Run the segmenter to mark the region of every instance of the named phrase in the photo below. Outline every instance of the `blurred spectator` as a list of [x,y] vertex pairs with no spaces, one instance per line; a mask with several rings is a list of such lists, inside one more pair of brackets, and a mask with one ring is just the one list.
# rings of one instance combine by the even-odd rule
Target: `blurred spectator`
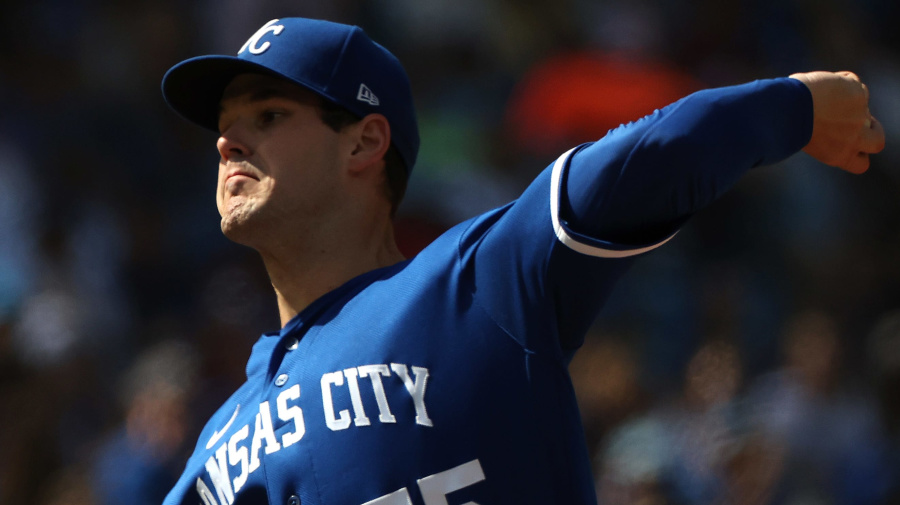
[[777,485],[783,474],[784,468],[784,455],[782,446],[760,434],[751,431],[743,434],[737,446],[728,459],[722,462],[723,485],[719,493],[711,503],[718,505],[762,505],[780,502]]
[[885,503],[900,503],[900,401],[900,329],[900,310],[895,309],[883,314],[876,322],[867,342],[867,358],[872,365],[868,373],[875,386],[874,390],[880,410],[881,418],[888,438],[885,442],[885,449],[890,467],[890,497]]
[[595,470],[597,474],[597,487],[598,503],[614,505],[659,505],[672,503],[671,496],[666,484],[666,473],[671,464],[670,445],[672,441],[668,431],[662,420],[654,416],[638,417],[621,425],[613,431],[601,450],[595,463]]
[[779,491],[789,503],[857,504],[882,503],[888,484],[886,440],[872,397],[862,390],[856,381],[842,377],[840,330],[836,322],[826,314],[818,311],[807,311],[795,315],[787,325],[784,337],[785,363],[781,369],[758,378],[750,394],[753,411],[752,421],[764,435],[783,447],[785,454],[785,473],[779,484]]
[[878,388],[879,401],[886,428],[894,439],[896,443],[900,442],[900,404],[897,400],[900,396],[900,310],[893,310],[883,315],[876,323],[867,341],[867,355],[872,366],[870,372],[877,384]]
[[722,341],[712,341],[702,346],[691,359],[685,371],[682,394],[671,404],[654,408],[645,414],[625,422],[606,441],[598,456],[597,478],[600,503],[624,504],[629,503],[656,502],[694,504],[709,504],[725,495],[731,476],[727,474],[728,464],[742,445],[743,421],[738,394],[743,379],[740,361],[735,346]]
[[595,447],[611,433],[617,426],[646,409],[651,399],[641,383],[640,366],[629,344],[629,339],[620,335],[606,334],[595,329],[586,337],[584,345],[576,355],[570,366],[570,372],[579,404],[589,447]]
[[36,505],[99,505],[95,498],[93,488],[87,470],[81,465],[73,464],[55,473],[47,478],[47,482],[41,491]]
[[33,167],[25,153],[16,147],[0,133],[0,325],[4,322],[9,323],[13,314],[31,288],[38,269],[34,257],[37,247],[37,237],[35,233],[42,204],[42,196],[34,179]]
[[151,505],[161,503],[183,467],[189,426],[190,399],[195,381],[198,364],[192,347],[180,341],[166,340],[146,350],[128,371],[121,388],[120,395],[124,410],[124,425],[114,431],[99,447],[93,476],[94,490],[99,505],[116,504],[125,499],[131,503]]
[[673,434],[673,449],[675,461],[671,469],[674,492],[686,503],[710,503],[714,498],[722,493],[725,477],[723,473],[726,463],[738,446],[742,420],[737,395],[743,379],[741,364],[735,347],[725,342],[714,341],[701,347],[689,362],[685,376],[683,398],[665,418]]

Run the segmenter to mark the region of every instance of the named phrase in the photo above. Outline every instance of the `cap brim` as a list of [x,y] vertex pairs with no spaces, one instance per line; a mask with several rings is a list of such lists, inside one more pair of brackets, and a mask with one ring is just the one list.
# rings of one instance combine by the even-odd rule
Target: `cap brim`
[[218,55],[209,55],[188,59],[172,67],[164,76],[162,82],[162,93],[169,106],[184,118],[212,131],[218,131],[218,117],[221,98],[225,88],[235,76],[244,73],[262,73],[287,79],[288,78],[264,66],[232,56]]

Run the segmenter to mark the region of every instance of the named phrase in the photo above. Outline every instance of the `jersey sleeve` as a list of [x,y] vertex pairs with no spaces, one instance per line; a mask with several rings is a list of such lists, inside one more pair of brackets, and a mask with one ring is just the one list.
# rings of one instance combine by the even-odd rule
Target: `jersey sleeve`
[[615,243],[634,244],[661,240],[671,234],[692,214],[708,205],[728,189],[750,168],[781,161],[808,144],[812,130],[812,97],[805,85],[796,79],[783,78],[697,92],[637,122],[612,131],[600,141],[580,151],[574,156],[567,172],[559,210],[563,225],[586,236],[601,238]]
[[581,345],[583,337],[615,283],[637,256],[666,243],[690,216],[715,200],[751,168],[780,161],[801,149],[809,140],[812,129],[812,97],[805,85],[793,79],[783,78],[697,92],[644,118],[611,131],[599,141],[572,149],[541,173],[520,198],[495,218],[474,221],[460,243],[461,258],[472,270],[475,299],[506,332],[528,350],[538,353],[553,352],[566,359]]

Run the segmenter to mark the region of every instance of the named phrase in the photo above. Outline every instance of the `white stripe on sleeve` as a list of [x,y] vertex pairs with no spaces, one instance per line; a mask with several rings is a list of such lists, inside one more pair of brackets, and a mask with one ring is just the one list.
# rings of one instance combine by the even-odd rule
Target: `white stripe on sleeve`
[[554,165],[552,172],[550,200],[551,215],[554,231],[559,241],[567,247],[577,252],[587,255],[604,258],[622,258],[641,254],[661,246],[673,238],[677,232],[659,243],[640,248],[619,250],[606,248],[591,244],[570,234],[566,226],[560,221],[559,216],[560,205],[559,196],[562,174],[568,160],[576,148],[572,148],[558,158]]

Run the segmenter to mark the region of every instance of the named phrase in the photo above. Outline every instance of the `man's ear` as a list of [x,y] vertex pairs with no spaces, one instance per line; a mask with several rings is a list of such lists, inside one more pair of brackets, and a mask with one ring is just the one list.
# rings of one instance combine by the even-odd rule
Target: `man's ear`
[[350,167],[351,173],[362,173],[382,160],[390,145],[390,124],[382,114],[369,114],[353,126],[353,142],[350,160]]

